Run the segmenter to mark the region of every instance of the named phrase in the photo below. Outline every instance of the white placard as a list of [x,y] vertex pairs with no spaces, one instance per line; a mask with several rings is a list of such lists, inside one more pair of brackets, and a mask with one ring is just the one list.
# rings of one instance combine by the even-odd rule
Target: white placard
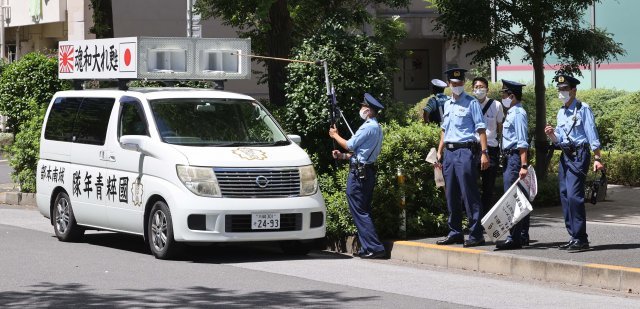
[[485,230],[490,241],[494,241],[498,240],[503,236],[508,233],[509,229],[519,222],[523,218],[533,210],[526,196],[517,185],[520,182],[515,182],[505,193],[489,212],[482,218],[481,222]]
[[527,176],[523,179],[519,180],[525,191],[528,195],[528,197],[529,201],[533,201],[537,194],[538,189],[537,180],[535,169],[531,166],[528,167],[528,172]]
[[137,45],[137,37],[126,37],[124,38],[102,39],[74,41],[63,41],[59,42],[58,50],[59,74],[59,79],[133,79],[137,78],[137,61],[138,53],[136,49]]

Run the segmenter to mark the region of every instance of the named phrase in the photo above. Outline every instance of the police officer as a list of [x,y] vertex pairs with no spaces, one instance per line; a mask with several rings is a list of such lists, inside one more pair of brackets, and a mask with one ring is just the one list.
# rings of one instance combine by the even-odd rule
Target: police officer
[[429,98],[427,103],[423,111],[423,120],[425,123],[432,122],[438,123],[440,125],[443,117],[444,109],[445,102],[449,100],[449,96],[445,95],[444,91],[447,86],[445,82],[439,79],[431,79],[432,91],[433,95]]
[[[506,161],[503,174],[503,183],[505,192],[517,181],[527,176],[528,172],[528,124],[527,114],[522,105],[522,87],[525,85],[515,82],[506,80],[502,80],[503,85],[502,94],[502,103],[508,110],[503,126],[502,151]],[[505,242],[497,244],[496,248],[500,250],[519,249],[524,245],[529,245],[529,215],[528,215],[510,229],[510,233]]]
[[571,237],[569,242],[558,247],[562,250],[577,251],[589,249],[588,236],[586,232],[586,214],[584,202],[585,192],[585,182],[589,167],[591,156],[591,150],[595,153],[593,169],[595,171],[604,169],[600,152],[600,143],[593,113],[588,105],[576,99],[577,85],[581,82],[572,76],[561,74],[554,78],[557,83],[560,98],[564,104],[558,112],[557,117],[557,124],[555,129],[550,125],[545,126],[545,132],[557,148],[562,150],[558,173],[560,196],[567,231]]
[[[445,238],[437,241],[438,245],[462,243],[466,248],[485,244],[480,218],[482,206],[479,191],[476,182],[478,173],[476,167],[478,157],[480,157],[481,169],[486,170],[489,165],[486,130],[479,102],[472,96],[464,92],[464,77],[465,69],[456,68],[446,71],[450,87],[453,93],[452,97],[445,105],[441,136],[438,151],[438,159],[442,158],[445,148],[443,168],[445,183],[445,191],[449,215],[448,223],[450,231]],[[461,202],[464,202],[471,232],[467,241],[464,240],[462,228],[462,211]],[[479,135],[479,144],[475,135],[476,131]],[[440,168],[440,163],[435,164]]]
[[383,132],[376,118],[379,111],[385,107],[369,94],[365,93],[364,99],[359,113],[364,122],[349,140],[342,138],[335,127],[330,128],[329,135],[344,149],[349,153],[343,153],[338,150],[332,152],[333,157],[337,159],[350,160],[350,170],[348,175],[346,191],[347,199],[350,211],[358,231],[358,235],[361,246],[361,251],[353,255],[368,259],[385,258],[386,252],[376,233],[371,216],[371,206],[376,174],[374,164],[381,150],[383,137]]
[[502,129],[502,123],[504,119],[503,109],[500,101],[492,99],[487,96],[489,82],[485,77],[475,77],[472,82],[474,95],[480,103],[484,119],[486,126],[487,144],[489,152],[489,159],[490,161],[489,168],[480,171],[481,183],[481,199],[483,207],[481,215],[481,219],[493,206],[493,194],[495,186],[495,181],[498,173],[499,165],[500,149],[498,139],[498,135]]

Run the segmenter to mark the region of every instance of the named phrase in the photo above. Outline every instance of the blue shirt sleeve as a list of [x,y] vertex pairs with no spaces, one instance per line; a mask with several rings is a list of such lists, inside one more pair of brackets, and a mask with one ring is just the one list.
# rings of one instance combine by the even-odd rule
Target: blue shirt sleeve
[[451,104],[450,101],[446,101],[448,102],[445,102],[443,109],[444,110],[443,117],[441,125],[441,129],[444,130],[448,127],[450,119],[451,118],[449,114],[449,108]]
[[554,135],[556,136],[557,143],[559,144],[563,142],[564,140],[563,136],[564,136],[560,125],[564,120],[563,110],[562,108],[558,111],[557,118],[557,123],[556,127],[554,131]]
[[526,112],[523,111],[516,114],[515,120],[517,144],[517,148],[528,148],[529,146],[528,141],[527,143],[528,137],[527,116]]
[[361,146],[366,139],[366,138],[368,131],[365,125],[363,124],[347,142],[347,146],[348,148],[351,152],[355,151],[355,149]]
[[475,130],[476,132],[481,129],[486,129],[486,124],[484,121],[484,119],[480,105],[477,100],[473,99],[470,104],[469,107],[473,120],[475,124]]
[[430,97],[424,109],[423,110],[428,113],[430,113],[436,109],[437,108],[437,104],[436,97]]
[[593,113],[589,106],[583,106],[584,110],[583,115],[584,127],[585,133],[590,144],[591,150],[595,150],[600,148],[601,144],[600,143],[598,134]]

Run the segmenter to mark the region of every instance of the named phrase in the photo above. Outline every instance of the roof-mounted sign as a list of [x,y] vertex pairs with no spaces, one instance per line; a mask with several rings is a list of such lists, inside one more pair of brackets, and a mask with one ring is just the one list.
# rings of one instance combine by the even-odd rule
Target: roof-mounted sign
[[213,79],[217,80],[228,79],[250,79],[250,39],[214,38],[170,38],[148,37],[128,37],[124,38],[86,40],[78,41],[59,41],[58,57],[59,65],[59,79],[168,79],[172,80],[185,79]]

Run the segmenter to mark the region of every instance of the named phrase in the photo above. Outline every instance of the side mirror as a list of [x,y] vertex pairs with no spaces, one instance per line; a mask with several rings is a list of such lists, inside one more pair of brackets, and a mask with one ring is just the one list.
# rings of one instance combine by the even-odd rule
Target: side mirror
[[152,142],[150,137],[141,135],[124,135],[120,137],[120,144],[123,149],[131,150],[136,151],[148,156],[154,156],[150,148]]
[[300,145],[301,141],[301,137],[298,135],[287,135],[288,138],[295,143],[299,145]]

